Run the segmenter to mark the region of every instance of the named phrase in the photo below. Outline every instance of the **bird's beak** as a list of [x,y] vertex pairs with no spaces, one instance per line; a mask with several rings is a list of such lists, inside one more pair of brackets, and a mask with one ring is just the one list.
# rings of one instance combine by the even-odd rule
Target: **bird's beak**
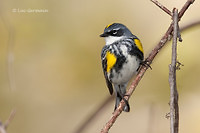
[[104,33],[99,36],[101,37],[107,37],[108,35],[105,31]]

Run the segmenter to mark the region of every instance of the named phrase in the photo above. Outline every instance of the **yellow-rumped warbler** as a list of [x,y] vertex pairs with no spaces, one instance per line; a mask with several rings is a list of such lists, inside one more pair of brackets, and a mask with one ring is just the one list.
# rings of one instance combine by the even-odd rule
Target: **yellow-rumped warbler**
[[123,99],[125,103],[124,111],[129,112],[130,110],[129,104],[127,100],[124,97],[126,90],[127,85],[130,79],[136,74],[139,67],[143,60],[143,50],[142,45],[140,41],[136,36],[132,34],[128,28],[124,25],[119,23],[112,23],[114,24],[107,25],[105,29],[104,28],[104,33],[99,36],[105,38],[106,45],[103,48],[101,54],[102,65],[105,79],[106,79],[106,83],[110,93],[112,96],[113,90],[113,85],[115,89],[116,98],[115,109],[117,108],[121,100]]

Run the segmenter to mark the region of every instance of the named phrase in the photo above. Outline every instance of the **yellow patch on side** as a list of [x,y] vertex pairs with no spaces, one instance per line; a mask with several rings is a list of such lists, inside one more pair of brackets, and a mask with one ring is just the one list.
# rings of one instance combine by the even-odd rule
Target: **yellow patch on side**
[[115,64],[117,60],[116,56],[112,53],[109,52],[111,51],[107,51],[106,53],[107,65],[107,72],[109,72]]
[[143,53],[143,48],[141,43],[139,39],[134,39],[134,41],[139,50]]
[[112,24],[110,24],[106,26],[106,28],[110,27]]

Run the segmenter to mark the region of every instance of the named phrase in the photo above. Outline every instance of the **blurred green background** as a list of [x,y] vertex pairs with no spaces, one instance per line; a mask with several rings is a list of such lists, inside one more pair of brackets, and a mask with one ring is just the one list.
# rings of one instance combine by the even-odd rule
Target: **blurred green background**
[[[119,22],[124,24],[135,34],[139,37],[143,44],[145,56],[147,56],[160,39],[168,27],[171,22],[170,16],[165,13],[148,0],[103,0],[99,1],[89,0],[60,0],[56,1],[50,0],[31,0],[27,1],[21,0],[1,0],[0,3],[0,120],[5,122],[9,115],[12,109],[16,109],[16,114],[8,128],[8,133],[73,133],[101,104],[109,95],[102,72],[100,56],[101,49],[105,43],[99,36],[103,31],[105,26],[114,22]],[[130,99],[131,112],[122,114],[111,129],[110,133],[132,132],[143,133],[169,133],[169,120],[164,117],[169,111],[169,98],[168,67],[171,57],[171,45],[169,42],[158,55],[155,59],[152,65],[153,70],[148,70]],[[183,42],[178,44],[178,60],[184,65],[177,73],[177,84],[179,92],[180,120],[180,133],[199,133],[200,129],[199,125],[200,121],[200,60],[199,43],[200,27],[195,27],[182,33]],[[104,109],[84,131],[84,133],[98,133],[110,117],[114,107],[114,99],[105,110]],[[196,1],[185,14],[181,20],[180,27],[200,19],[200,2]],[[163,4],[170,9],[174,7],[181,8],[186,0],[158,0]],[[31,9],[46,9],[48,12],[27,12]]]

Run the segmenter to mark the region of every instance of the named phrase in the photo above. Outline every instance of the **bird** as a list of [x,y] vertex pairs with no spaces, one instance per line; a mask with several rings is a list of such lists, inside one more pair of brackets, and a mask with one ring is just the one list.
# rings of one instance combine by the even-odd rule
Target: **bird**
[[105,47],[104,45],[101,51],[101,61],[104,75],[106,82],[107,88],[108,88],[111,95],[113,94],[113,90],[114,90],[116,99],[114,111],[116,110],[119,105],[121,100],[123,99],[125,103],[125,105],[123,109],[123,111],[128,112],[130,111],[130,106],[128,102],[124,97],[126,93],[126,89],[129,82],[132,78],[133,76],[137,74],[139,68],[142,63],[144,58],[143,47],[141,42],[137,36],[133,35],[129,29],[124,25],[120,23],[113,23],[106,26],[103,33],[99,36],[104,38],[105,40]]

